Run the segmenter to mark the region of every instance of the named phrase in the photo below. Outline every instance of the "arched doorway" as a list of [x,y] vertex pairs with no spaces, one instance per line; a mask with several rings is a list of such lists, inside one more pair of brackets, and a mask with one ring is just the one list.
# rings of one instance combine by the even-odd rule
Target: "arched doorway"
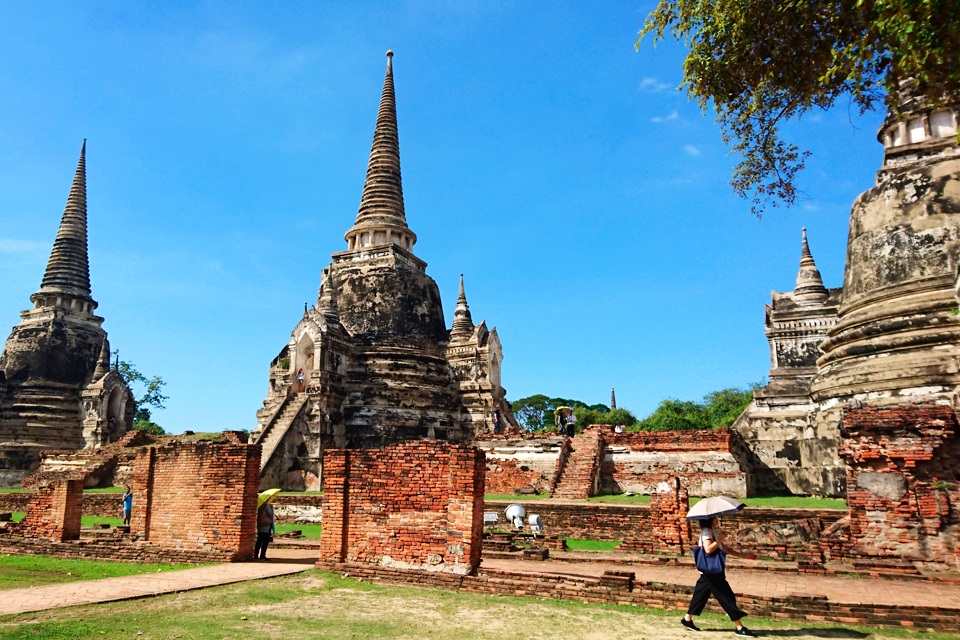
[[122,388],[118,385],[113,388],[108,398],[106,415],[108,430],[108,438],[112,439],[116,437],[120,430],[123,417],[123,393]]
[[[293,370],[294,376],[294,383],[296,391],[302,391],[309,385],[314,367],[315,355],[314,342],[308,333],[305,332],[297,344],[295,361]],[[303,388],[301,389],[297,383],[297,378],[298,372],[302,369],[303,373]]]

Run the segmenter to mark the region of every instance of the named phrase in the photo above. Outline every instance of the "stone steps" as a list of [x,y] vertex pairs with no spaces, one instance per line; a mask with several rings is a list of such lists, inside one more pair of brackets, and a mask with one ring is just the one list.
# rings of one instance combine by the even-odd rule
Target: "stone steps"
[[587,428],[570,441],[571,450],[556,487],[550,496],[554,498],[586,498],[592,496],[595,482],[603,456],[603,445],[600,430],[593,428]]
[[307,401],[305,393],[302,397],[298,396],[292,397],[288,404],[277,416],[265,430],[266,436],[258,440],[262,447],[261,466],[261,471],[265,468],[277,447],[282,440],[291,424]]

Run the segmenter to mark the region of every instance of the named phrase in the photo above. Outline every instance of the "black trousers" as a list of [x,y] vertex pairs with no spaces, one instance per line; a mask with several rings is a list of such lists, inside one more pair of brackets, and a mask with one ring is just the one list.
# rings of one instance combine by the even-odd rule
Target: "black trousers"
[[268,545],[270,541],[271,535],[269,532],[258,532],[255,547],[254,558],[265,558]]
[[732,621],[736,621],[748,615],[737,607],[735,594],[727,581],[724,573],[719,574],[702,574],[696,584],[689,608],[688,613],[693,616],[701,614],[712,593]]

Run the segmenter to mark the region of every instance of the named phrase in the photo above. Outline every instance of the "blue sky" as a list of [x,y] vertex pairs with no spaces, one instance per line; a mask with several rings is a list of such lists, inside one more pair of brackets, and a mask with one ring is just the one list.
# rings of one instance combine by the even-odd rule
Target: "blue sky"
[[859,116],[844,105],[788,126],[788,137],[814,152],[799,182],[805,199],[795,208],[774,210],[758,221],[727,185],[733,163],[715,122],[677,91],[684,51],[677,43],[633,45],[652,2],[556,3],[516,2],[420,2],[362,3],[167,2],[5,3],[0,30],[0,332],[6,333],[38,287],[71,182],[82,139],[86,136],[91,279],[112,345],[145,373],[164,377],[170,401],[155,419],[170,431],[252,428],[267,389],[267,367],[318,290],[320,273],[356,218],[389,48],[393,50],[407,222],[419,237],[415,250],[439,285],[450,324],[461,271],[474,319],[497,327],[504,347],[503,380],[510,400],[538,393],[606,403],[614,386],[619,404],[644,416],[665,397],[696,399],[713,390],[759,381],[770,367],[762,313],[772,290],[792,290],[798,266],[802,225],[827,286],[841,286],[850,204],[871,185],[883,155],[875,134],[881,114]]

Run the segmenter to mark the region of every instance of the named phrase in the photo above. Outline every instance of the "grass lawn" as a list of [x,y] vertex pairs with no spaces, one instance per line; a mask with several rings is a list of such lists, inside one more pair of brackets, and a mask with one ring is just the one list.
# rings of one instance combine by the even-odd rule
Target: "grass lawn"
[[549,493],[540,493],[542,494],[534,495],[494,494],[484,494],[484,500],[511,501],[519,502],[524,501],[544,499],[549,497]]
[[[81,527],[91,527],[96,524],[109,524],[113,527],[122,525],[122,518],[99,517],[95,516],[81,516]],[[23,519],[26,513],[18,512],[14,512],[12,515],[12,522],[18,522]]]
[[[58,638],[136,638],[140,640],[170,639],[285,638],[343,639],[388,638],[447,640],[528,640],[535,637],[556,640],[632,640],[642,638],[689,640],[690,634],[678,624],[679,613],[615,605],[599,605],[377,585],[318,571],[309,571],[302,574],[122,602],[68,608],[0,618],[0,640],[42,640]],[[919,637],[914,633],[898,630],[874,630],[805,622],[780,622],[750,619],[750,627],[801,640],[832,638],[870,639]],[[720,615],[708,614],[697,619],[702,628],[732,637],[730,621]],[[926,640],[957,640],[958,635],[922,634]]]
[[[791,496],[772,496],[770,497],[759,497],[742,499],[747,507],[766,508],[795,508],[818,509],[838,509],[843,510],[847,508],[845,500],[815,497]],[[589,503],[625,504],[649,505],[651,496],[643,495],[627,496],[620,494],[596,496],[585,500]],[[696,504],[702,498],[690,498],[690,506]]]
[[69,560],[36,556],[12,556],[0,555],[0,590],[18,588],[23,588],[48,584],[69,582],[167,571],[189,567],[182,565],[175,566],[164,564],[142,564],[87,560]]
[[121,494],[125,492],[125,487],[118,487],[113,486],[109,487],[105,487],[88,489],[84,489],[84,493],[119,493]]
[[565,538],[569,550],[609,551],[615,549],[622,541],[611,541],[589,540]]
[[279,524],[275,526],[277,534],[293,530],[301,530],[305,539],[319,539],[321,534],[322,525],[318,524]]

